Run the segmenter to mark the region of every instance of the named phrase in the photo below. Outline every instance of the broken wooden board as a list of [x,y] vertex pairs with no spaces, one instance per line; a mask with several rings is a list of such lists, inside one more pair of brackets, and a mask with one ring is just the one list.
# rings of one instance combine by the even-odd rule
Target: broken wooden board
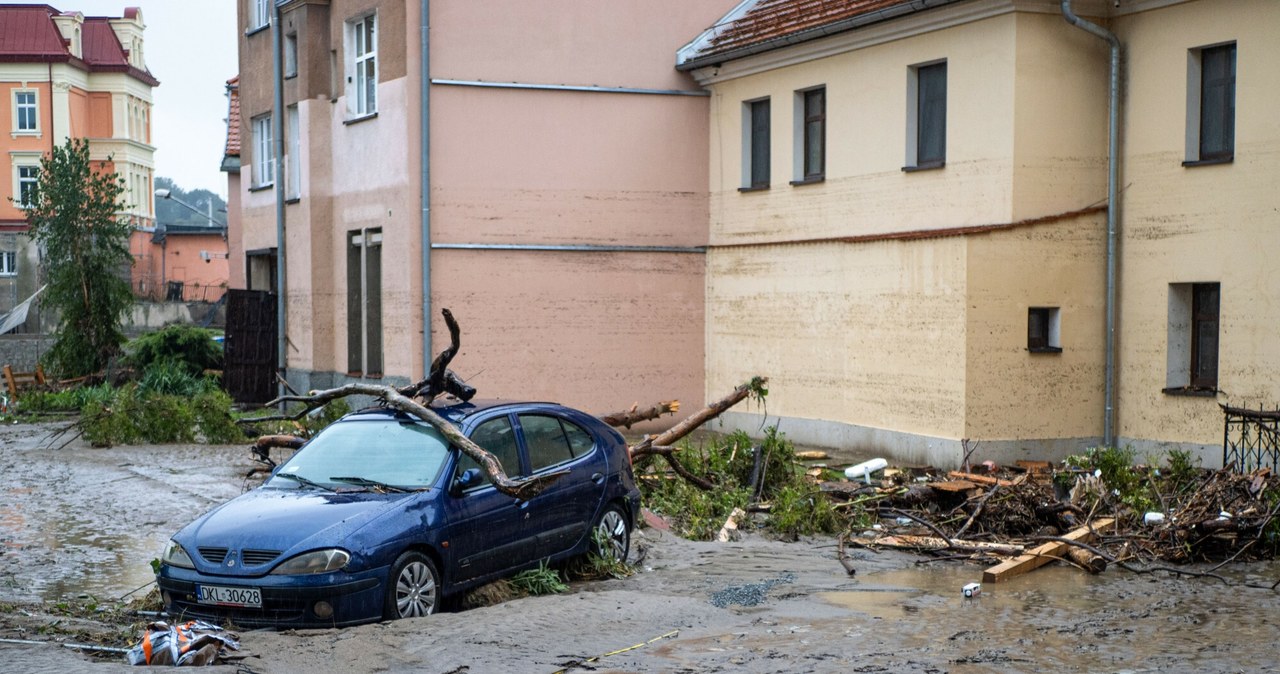
[[976,489],[977,485],[973,482],[966,480],[950,480],[941,482],[934,482],[927,484],[931,488],[939,491],[952,492],[963,492]]
[[873,541],[874,545],[893,548],[919,550],[942,550],[947,549],[962,552],[972,552],[989,553],[1005,555],[1021,555],[1026,549],[1020,545],[953,539],[949,543],[940,537],[897,534],[878,538]]
[[[1068,543],[1057,541],[1050,541],[1032,549],[1025,554],[984,570],[983,582],[992,583],[1001,582],[1015,576],[1029,572],[1065,555],[1067,548],[1072,547]],[[1088,526],[1080,527],[1066,534],[1063,538],[1084,543],[1090,543],[1096,538],[1095,533],[1103,531],[1113,526],[1116,521],[1112,518],[1100,518]]]
[[950,471],[947,476],[956,479],[967,480],[976,483],[986,485],[998,485],[1002,487],[1014,486],[1016,483],[1013,481],[958,471]]

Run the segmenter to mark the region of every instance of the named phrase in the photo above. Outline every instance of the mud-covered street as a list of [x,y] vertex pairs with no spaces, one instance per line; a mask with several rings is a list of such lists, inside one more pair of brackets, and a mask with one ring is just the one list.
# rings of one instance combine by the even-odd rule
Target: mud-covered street
[[[902,553],[855,550],[857,576],[845,576],[831,539],[786,543],[753,537],[727,544],[687,542],[649,528],[637,535],[633,555],[644,554],[630,579],[575,584],[569,594],[521,599],[485,608],[339,630],[240,633],[248,672],[616,672],[984,672],[1029,671],[1128,672],[1280,672],[1275,643],[1280,643],[1280,592],[1244,587],[1244,582],[1269,585],[1280,578],[1280,564],[1239,565],[1219,571],[1235,583],[1134,574],[1114,568],[1097,577],[1066,567],[1047,567],[998,585],[985,585],[979,598],[963,599],[960,586],[980,579],[983,567],[955,562],[916,563],[920,558]],[[104,605],[144,587],[152,577],[149,565],[171,533],[197,513],[244,490],[249,458],[245,447],[168,446],[91,449],[78,441],[61,450],[48,449],[49,426],[14,425],[0,430],[0,638],[66,641],[69,621],[49,609],[58,602],[91,595]],[[0,643],[0,670],[23,672],[126,671],[121,659],[91,658],[74,649]],[[41,629],[56,623],[64,632]]]

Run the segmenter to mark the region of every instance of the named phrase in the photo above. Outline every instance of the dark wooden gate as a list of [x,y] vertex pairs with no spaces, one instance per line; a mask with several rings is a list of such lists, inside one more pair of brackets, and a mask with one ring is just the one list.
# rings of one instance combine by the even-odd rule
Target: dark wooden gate
[[274,399],[277,386],[275,376],[277,357],[277,296],[269,292],[231,289],[228,293],[225,343],[224,384],[234,401],[241,403],[264,403]]

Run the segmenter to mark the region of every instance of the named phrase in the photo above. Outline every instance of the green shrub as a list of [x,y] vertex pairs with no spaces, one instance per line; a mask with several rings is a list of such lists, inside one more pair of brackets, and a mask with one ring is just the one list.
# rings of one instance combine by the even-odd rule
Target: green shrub
[[126,345],[127,363],[140,371],[146,371],[159,362],[175,363],[189,374],[199,376],[206,370],[221,370],[223,362],[223,350],[220,344],[213,339],[214,331],[190,325],[169,325],[161,330],[140,336]]
[[194,414],[196,429],[207,444],[231,444],[243,442],[246,438],[245,434],[235,422],[230,413],[232,401],[227,393],[219,389],[211,389],[196,396],[192,401],[191,406]]
[[770,528],[776,533],[796,538],[801,535],[832,534],[837,533],[844,528],[845,522],[832,506],[830,499],[815,488],[794,484],[790,484],[778,490],[772,501],[768,520]]
[[134,444],[142,439],[142,432],[138,422],[143,406],[137,395],[137,385],[130,384],[116,390],[113,397],[108,400],[89,400],[82,409],[80,425],[86,439],[91,445],[100,447],[121,444]]
[[25,412],[78,412],[89,402],[95,400],[102,402],[109,401],[114,394],[114,389],[107,384],[90,387],[83,387],[61,391],[31,391],[20,393],[18,409]]
[[194,442],[196,416],[187,398],[173,395],[154,395],[146,398],[138,423],[142,438],[149,443],[158,444]]

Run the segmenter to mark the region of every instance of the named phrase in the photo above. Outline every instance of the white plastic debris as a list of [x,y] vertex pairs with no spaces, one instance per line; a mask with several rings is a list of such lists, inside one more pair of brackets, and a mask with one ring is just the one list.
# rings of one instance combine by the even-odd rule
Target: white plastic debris
[[855,465],[850,467],[845,470],[845,477],[852,480],[862,477],[868,485],[870,482],[870,476],[872,472],[882,470],[888,466],[887,460],[880,458],[876,458]]
[[962,595],[966,598],[972,598],[981,594],[981,583],[972,582],[962,587]]
[[1144,514],[1143,521],[1145,525],[1154,525],[1163,522],[1165,518],[1165,514],[1161,512],[1148,512]]

